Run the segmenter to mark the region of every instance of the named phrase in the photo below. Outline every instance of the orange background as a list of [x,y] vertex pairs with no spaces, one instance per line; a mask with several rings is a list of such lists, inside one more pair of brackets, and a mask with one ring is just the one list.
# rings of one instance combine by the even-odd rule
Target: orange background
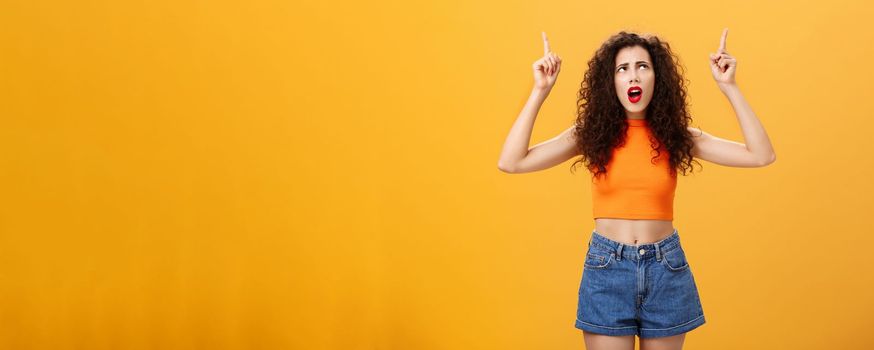
[[650,2],[386,1],[368,2],[263,1],[12,1],[0,4],[0,194],[0,349],[582,349],[582,333],[573,327],[585,245],[593,225],[587,172],[569,173],[570,162],[536,173],[509,176],[496,168],[500,148],[532,85],[531,64],[542,55],[541,29],[564,62],[558,82],[539,115],[530,144],[548,139],[573,123],[576,93],[587,61],[605,38],[622,29],[656,33],[671,43],[686,67],[694,125],[720,137],[744,142],[733,109],[712,80],[706,56],[717,49],[722,28],[729,27],[727,50],[738,59],[737,82],[770,136],[779,160],[764,169],[729,168],[702,161],[704,169],[679,180],[674,219],[693,267],[708,322],[685,338],[688,349],[807,349],[871,347],[874,275],[871,270],[874,145],[871,138],[874,71],[870,4],[862,1],[806,2]]

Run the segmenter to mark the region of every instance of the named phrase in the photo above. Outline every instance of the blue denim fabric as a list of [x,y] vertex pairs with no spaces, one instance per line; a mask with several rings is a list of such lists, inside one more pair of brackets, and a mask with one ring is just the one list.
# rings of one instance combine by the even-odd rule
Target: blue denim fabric
[[649,244],[629,245],[614,241],[594,231],[590,238],[579,290],[578,307],[575,327],[589,332],[610,335],[637,335],[641,338],[665,337],[690,331],[706,323],[703,310],[692,272],[681,245],[678,232],[675,228],[673,233],[663,240]]

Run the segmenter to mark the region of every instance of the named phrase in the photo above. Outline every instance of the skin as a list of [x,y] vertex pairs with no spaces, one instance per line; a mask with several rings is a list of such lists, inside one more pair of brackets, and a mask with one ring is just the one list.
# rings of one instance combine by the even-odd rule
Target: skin
[[[614,67],[614,83],[616,90],[616,94],[625,109],[626,117],[630,119],[644,119],[646,109],[652,99],[654,86],[656,77],[652,67],[651,59],[647,50],[639,46],[622,48],[617,54]],[[628,98],[628,89],[633,86],[638,86],[642,88],[642,95],[640,100],[633,104]]]
[[[529,147],[531,132],[539,110],[555,83],[562,64],[561,57],[551,51],[546,34],[542,33],[544,56],[533,63],[534,84],[528,99],[513,125],[504,143],[498,164],[499,170],[507,173],[518,174],[543,170],[553,167],[579,155],[572,125],[551,139]],[[694,144],[692,154],[695,158],[724,166],[747,168],[768,166],[777,159],[765,129],[740,91],[735,80],[737,60],[726,51],[727,27],[723,32],[717,52],[709,54],[709,63],[713,77],[718,87],[732,105],[744,137],[745,144],[717,137],[690,126]],[[659,220],[633,220],[600,218],[595,221],[597,231],[617,241],[632,245],[656,242],[673,232],[672,222]],[[627,69],[617,72],[615,81],[617,92],[629,118],[643,118],[646,107],[652,99],[652,88],[656,72],[637,66],[635,70]],[[613,337],[583,331],[587,349],[634,349],[635,336]],[[682,349],[685,333],[675,336],[640,340],[640,350],[671,349]],[[644,61],[650,62],[648,52],[640,48],[625,48],[618,53],[617,63]],[[633,83],[639,83],[644,94],[638,103],[632,104],[627,98],[627,88]]]
[[[634,350],[636,337],[634,335],[622,336],[610,336],[583,331],[585,347],[589,350]],[[667,337],[640,339],[640,350],[681,350],[684,343],[685,337],[685,332],[678,335]]]

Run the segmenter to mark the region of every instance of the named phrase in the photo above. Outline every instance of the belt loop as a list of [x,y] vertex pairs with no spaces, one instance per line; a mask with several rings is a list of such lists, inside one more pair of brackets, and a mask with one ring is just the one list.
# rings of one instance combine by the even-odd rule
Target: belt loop
[[623,243],[619,243],[619,245],[617,249],[617,261],[621,261],[622,253]]
[[656,257],[657,261],[661,261],[661,259],[660,244],[656,243],[658,244],[655,244]]

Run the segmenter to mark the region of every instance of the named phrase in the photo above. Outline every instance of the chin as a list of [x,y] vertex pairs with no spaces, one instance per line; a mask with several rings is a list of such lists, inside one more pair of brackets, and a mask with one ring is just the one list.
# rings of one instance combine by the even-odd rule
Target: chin
[[629,112],[641,112],[647,109],[647,108],[649,104],[648,101],[646,104],[638,105],[633,106],[633,108],[629,108],[627,105],[623,105],[624,109]]

